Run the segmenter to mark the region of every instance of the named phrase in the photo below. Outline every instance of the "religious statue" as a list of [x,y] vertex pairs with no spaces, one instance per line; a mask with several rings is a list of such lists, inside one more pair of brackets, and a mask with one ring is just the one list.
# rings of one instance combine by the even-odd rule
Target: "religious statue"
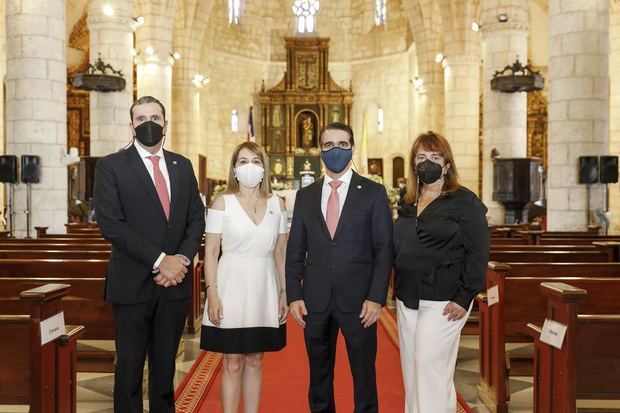
[[279,176],[280,176],[283,174],[284,170],[284,166],[281,159],[276,157],[273,168],[274,175]]
[[313,139],[313,125],[311,117],[307,116],[302,123],[303,132],[302,133],[302,146],[304,149],[308,149],[314,146]]
[[274,105],[273,107],[272,120],[272,127],[281,127],[282,125],[282,110],[280,105]]
[[340,113],[340,109],[337,107],[333,107],[331,115],[332,115],[331,120],[333,122],[340,122],[341,120]]
[[271,148],[270,148],[272,152],[277,153],[284,152],[281,131],[274,131],[272,137],[271,144]]

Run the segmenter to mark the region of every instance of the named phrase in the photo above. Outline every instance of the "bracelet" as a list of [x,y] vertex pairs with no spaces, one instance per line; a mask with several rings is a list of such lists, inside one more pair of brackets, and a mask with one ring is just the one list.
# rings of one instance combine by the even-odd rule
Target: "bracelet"
[[206,289],[207,291],[210,287],[214,286],[217,287],[217,283],[212,283],[214,284],[210,284],[206,285],[205,291]]
[[286,289],[283,288],[279,290],[279,295],[286,294]]

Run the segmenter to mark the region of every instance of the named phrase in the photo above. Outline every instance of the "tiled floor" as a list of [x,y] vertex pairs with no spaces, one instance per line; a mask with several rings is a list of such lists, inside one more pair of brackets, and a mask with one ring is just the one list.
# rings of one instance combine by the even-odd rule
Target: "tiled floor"
[[[476,388],[480,379],[479,372],[478,349],[478,336],[464,335],[461,339],[455,374],[455,383],[457,391],[462,396],[472,409],[474,413],[488,413],[490,412],[478,398]],[[509,404],[509,409],[510,413],[524,413],[532,411],[532,404],[533,390],[532,377],[511,377],[509,384],[512,392]],[[531,345],[526,344],[508,345],[509,351],[520,351],[527,350]]]
[[[455,378],[457,390],[472,408],[475,413],[487,413],[490,411],[484,407],[476,395],[476,386],[479,380],[478,367],[478,336],[462,336]],[[105,373],[78,373],[78,413],[113,413],[112,402],[113,374]],[[510,385],[513,392],[510,403],[510,412],[518,413],[531,412],[532,394],[532,377],[511,377]],[[184,350],[177,362],[177,373],[175,379],[175,387],[181,382],[189,370],[200,351],[199,346],[199,335],[185,335],[183,342]],[[0,406],[0,412],[28,412],[28,406]],[[99,348],[110,349],[111,342],[99,342],[89,341],[87,345]],[[145,409],[149,402],[145,401]],[[399,412],[386,412],[390,413],[401,413]]]

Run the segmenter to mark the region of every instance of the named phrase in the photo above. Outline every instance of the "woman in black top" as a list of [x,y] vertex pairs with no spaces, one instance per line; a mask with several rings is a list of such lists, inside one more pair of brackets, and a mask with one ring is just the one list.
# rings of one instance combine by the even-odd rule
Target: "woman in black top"
[[406,197],[394,226],[395,268],[395,285],[402,366],[405,388],[407,413],[453,413],[456,405],[456,395],[453,380],[460,334],[469,313],[474,297],[483,289],[489,253],[488,225],[485,216],[487,209],[473,192],[459,185],[457,171],[450,146],[445,138],[433,132],[427,132],[416,139],[411,150]]

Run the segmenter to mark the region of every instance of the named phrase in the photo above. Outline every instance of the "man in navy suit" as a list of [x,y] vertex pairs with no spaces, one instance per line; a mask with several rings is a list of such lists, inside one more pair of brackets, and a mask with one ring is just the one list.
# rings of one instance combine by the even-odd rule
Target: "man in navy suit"
[[313,413],[335,413],[333,381],[337,335],[340,329],[345,339],[354,385],[355,413],[378,411],[375,365],[377,347],[376,326],[380,310],[385,303],[393,255],[391,210],[384,187],[357,174],[349,168],[354,148],[354,136],[350,127],[341,123],[331,123],[320,132],[321,157],[326,167],[326,177],[297,192],[287,250],[286,269],[287,296],[293,318],[304,327],[304,334],[310,367],[309,405]]
[[199,249],[205,226],[203,204],[200,198],[191,162],[178,154],[162,150],[167,126],[164,106],[156,98],[145,96],[136,101],[130,109],[131,129],[135,141],[128,148],[104,157],[97,162],[94,199],[98,222],[102,235],[113,245],[106,278],[106,299],[112,303],[115,319],[115,340],[117,357],[114,390],[114,412],[143,412],[142,391],[142,374],[147,353],[149,361],[149,409],[153,412],[175,412],[173,381],[175,370],[175,358],[187,315],[192,284],[188,267]]

